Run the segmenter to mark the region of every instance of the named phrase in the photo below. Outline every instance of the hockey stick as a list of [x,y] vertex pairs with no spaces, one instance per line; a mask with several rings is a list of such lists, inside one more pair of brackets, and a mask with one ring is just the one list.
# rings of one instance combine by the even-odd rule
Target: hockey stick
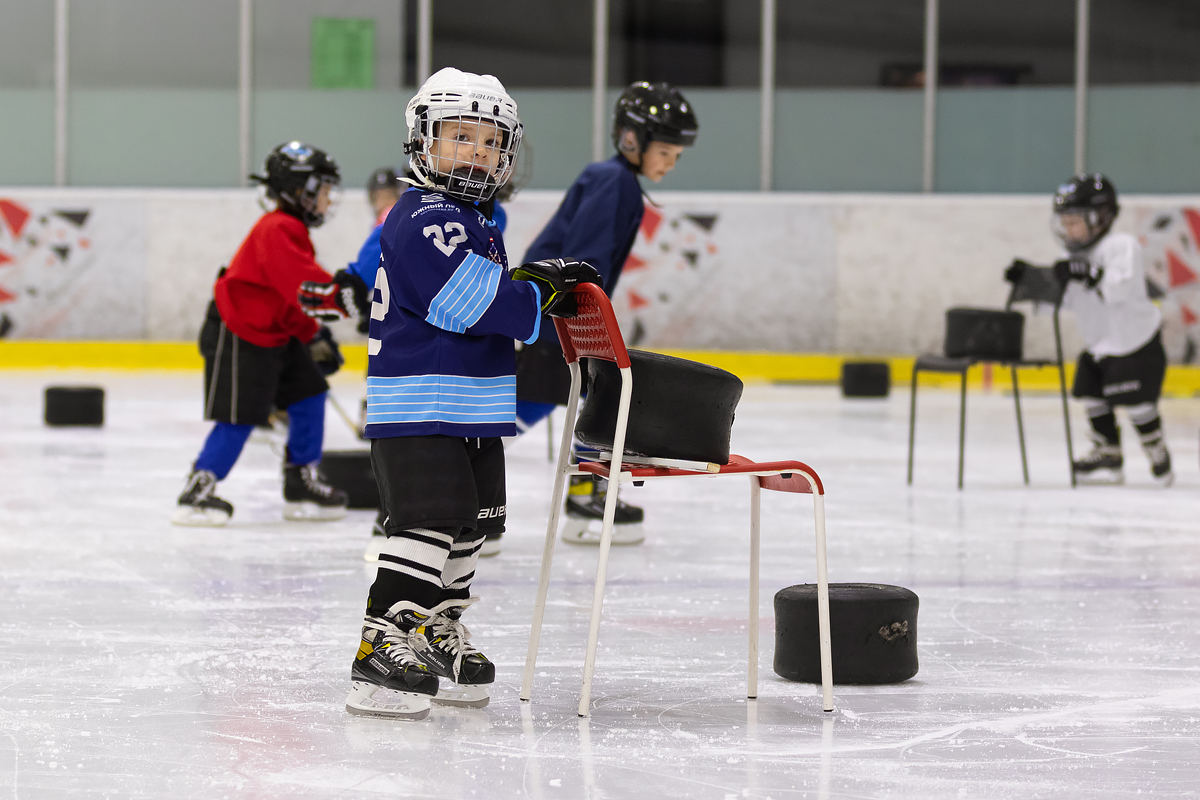
[[355,424],[331,391],[327,393],[327,398],[330,402],[338,415],[355,434],[360,439],[364,438],[363,431]]

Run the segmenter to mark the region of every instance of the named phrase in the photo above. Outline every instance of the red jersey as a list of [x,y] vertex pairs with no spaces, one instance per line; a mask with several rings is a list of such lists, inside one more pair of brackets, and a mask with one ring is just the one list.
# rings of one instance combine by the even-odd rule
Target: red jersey
[[283,346],[292,336],[308,343],[319,329],[319,323],[304,314],[297,298],[298,288],[303,281],[329,282],[333,277],[315,262],[315,252],[306,226],[297,218],[281,211],[273,211],[261,217],[240,247],[223,275],[215,282],[214,295],[218,311],[229,330],[246,341],[262,347]]

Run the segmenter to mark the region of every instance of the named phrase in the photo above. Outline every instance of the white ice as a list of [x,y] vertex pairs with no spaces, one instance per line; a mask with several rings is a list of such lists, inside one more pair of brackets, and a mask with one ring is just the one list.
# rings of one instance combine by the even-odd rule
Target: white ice
[[[342,708],[371,570],[360,560],[373,514],[357,511],[338,524],[283,522],[276,455],[253,442],[222,489],[238,510],[227,530],[184,529],[168,525],[168,514],[208,426],[201,420],[200,377],[192,374],[2,372],[0,390],[0,797],[421,798],[1107,798],[1200,796],[1200,404],[1190,399],[1162,403],[1179,480],[1169,491],[1154,487],[1134,436],[1126,435],[1128,486],[1069,489],[1057,396],[1026,397],[1032,486],[1022,487],[1010,397],[971,394],[965,491],[955,491],[956,393],[923,391],[914,489],[904,486],[907,393],[882,401],[845,401],[829,387],[750,387],[737,415],[733,450],[755,458],[799,458],[819,469],[827,484],[831,580],[898,583],[920,594],[920,673],[906,684],[836,688],[834,714],[823,714],[816,686],[786,682],[773,674],[772,594],[781,587],[815,579],[810,498],[764,492],[761,697],[745,701],[748,494],[744,480],[678,481],[630,489],[626,498],[647,508],[647,543],[613,550],[591,720],[575,717],[596,551],[559,545],[532,704],[517,700],[552,477],[541,427],[509,449],[509,529],[501,556],[481,563],[468,625],[499,668],[493,703],[485,710],[440,710],[418,723],[355,718]],[[40,424],[42,386],[65,381],[100,383],[108,389],[108,422],[102,430],[48,429]],[[327,447],[355,446],[346,428],[330,413]],[[335,385],[344,406],[355,407],[362,387],[354,375]]]

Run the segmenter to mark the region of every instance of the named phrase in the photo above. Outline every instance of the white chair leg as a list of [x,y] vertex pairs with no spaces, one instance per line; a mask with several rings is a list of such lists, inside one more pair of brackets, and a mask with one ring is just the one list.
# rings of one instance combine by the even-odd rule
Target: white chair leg
[[751,500],[750,519],[750,553],[748,666],[747,677],[747,698],[752,699],[757,698],[757,687],[760,638],[759,633],[760,568],[761,490],[760,479],[756,476],[750,476],[750,496]]
[[826,712],[833,712],[833,684],[827,560],[824,500],[824,496],[813,491],[816,547],[816,557],[818,577],[818,614],[823,701],[823,707]]
[[609,489],[606,500],[604,521],[599,548],[597,571],[589,633],[589,638],[585,657],[583,678],[578,713],[582,718],[590,715],[590,695],[596,655],[606,579],[607,564],[611,547],[612,535],[616,507],[618,482],[610,474]]
[[578,363],[570,365],[572,384],[566,419],[563,429],[554,485],[552,492],[550,513],[539,578],[539,584],[527,653],[527,657],[520,694],[520,700],[530,701],[532,684],[539,646],[558,525],[566,486],[566,474],[569,468],[570,454],[581,379]]

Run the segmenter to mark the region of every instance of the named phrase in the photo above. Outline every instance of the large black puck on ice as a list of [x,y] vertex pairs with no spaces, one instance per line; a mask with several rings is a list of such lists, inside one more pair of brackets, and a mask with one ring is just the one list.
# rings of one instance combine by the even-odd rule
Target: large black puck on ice
[[[729,460],[730,433],[743,385],[735,375],[709,365],[645,351],[629,350],[633,387],[624,452],[636,455],[727,464]],[[604,450],[612,450],[621,388],[621,373],[615,363],[588,358],[590,385],[576,428],[576,437],[585,445]]]
[[[917,637],[918,596],[904,587],[866,583],[829,584],[833,680],[837,684],[881,684],[902,682],[918,672]],[[778,675],[792,681],[821,683],[816,585],[804,584],[781,589],[774,597],[776,641],[773,668]]]
[[843,362],[841,370],[841,389],[844,397],[887,397],[890,390],[890,368],[887,362]]
[[348,507],[356,509],[378,509],[380,505],[380,498],[371,463],[371,451],[357,450],[327,451],[323,452],[320,467],[327,481],[348,494]]
[[103,388],[92,386],[53,386],[45,388],[44,401],[44,423],[53,426],[102,426],[104,422],[104,403],[105,393]]
[[1021,361],[1023,353],[1023,340],[1024,316],[1021,312],[960,307],[949,309],[946,313],[945,357],[970,357],[982,360],[1007,361]]

